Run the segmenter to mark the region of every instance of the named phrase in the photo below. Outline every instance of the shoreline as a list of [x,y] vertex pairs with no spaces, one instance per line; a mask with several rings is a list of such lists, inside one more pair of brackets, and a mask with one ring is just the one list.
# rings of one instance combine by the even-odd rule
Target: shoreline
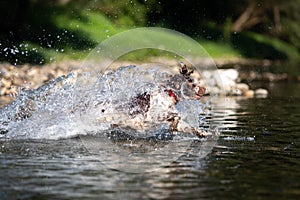
[[[65,61],[56,63],[52,63],[44,65],[28,65],[28,64],[16,66],[8,63],[0,63],[0,97],[5,97],[9,99],[16,95],[18,88],[23,87],[30,89],[34,89],[42,85],[51,80],[63,75],[65,75],[71,72],[76,72],[80,70],[82,61],[76,61]],[[269,60],[245,59],[214,59],[216,65],[220,70],[233,69],[238,70],[239,75],[236,81],[239,83],[249,83],[255,81],[274,82],[290,80],[290,78],[286,73],[276,74],[269,72],[270,67],[281,64],[278,62],[273,62]],[[158,57],[150,59],[151,62],[163,63],[167,65],[173,66],[177,64],[177,61],[162,57]],[[114,67],[132,64],[138,65],[144,63],[141,61],[120,61],[113,63]],[[199,64],[202,60],[198,60]]]

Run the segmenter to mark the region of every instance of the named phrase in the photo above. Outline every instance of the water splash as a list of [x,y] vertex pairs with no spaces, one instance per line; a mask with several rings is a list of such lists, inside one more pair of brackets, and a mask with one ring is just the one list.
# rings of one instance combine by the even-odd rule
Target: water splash
[[[140,137],[147,137],[152,136],[158,133],[164,133],[170,128],[165,115],[170,110],[179,113],[185,126],[197,128],[205,124],[205,105],[199,101],[188,98],[186,91],[181,88],[185,81],[175,77],[173,72],[154,67],[150,68],[144,68],[131,65],[132,66],[122,67],[115,71],[111,70],[104,73],[98,73],[97,77],[92,77],[88,72],[76,77],[74,74],[60,77],[41,87],[35,90],[28,90],[20,89],[19,94],[14,102],[0,111],[0,129],[4,134],[0,135],[2,138],[25,139],[50,139],[71,138],[79,135],[94,134],[107,131],[116,128],[124,130],[128,133]],[[167,96],[166,89],[171,89],[177,96],[180,100],[173,109],[160,104],[158,99],[151,104],[157,103],[157,106],[153,105],[150,110],[151,116],[145,114],[145,107],[136,105],[136,97],[143,96],[143,98],[159,94]]]

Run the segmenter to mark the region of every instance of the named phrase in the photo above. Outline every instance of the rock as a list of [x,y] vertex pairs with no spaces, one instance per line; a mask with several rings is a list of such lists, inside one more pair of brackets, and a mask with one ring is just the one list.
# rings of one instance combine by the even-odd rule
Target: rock
[[55,76],[59,76],[58,77],[66,74],[63,70],[59,69],[57,69],[55,74],[57,75]]
[[249,86],[247,84],[243,83],[238,83],[237,82],[236,87],[239,91],[240,89],[242,93],[244,93],[249,90]]
[[238,96],[242,96],[243,94],[243,92],[239,89],[235,89],[231,91],[231,95]]
[[258,79],[258,76],[256,72],[252,71],[251,71],[247,77],[246,79],[249,83],[250,82],[254,80]]
[[1,86],[3,86],[5,88],[10,88],[12,84],[12,81],[8,79],[4,78],[2,78],[1,81]]
[[278,74],[277,77],[277,81],[283,81],[288,79],[288,74],[284,73],[280,73],[282,74]]
[[243,95],[246,97],[252,98],[253,96],[254,98],[254,91],[252,90],[248,90],[246,91],[245,91]]
[[48,77],[42,70],[32,69],[30,75],[31,76],[30,79],[32,82],[32,84],[34,88],[38,87],[42,85],[49,80]]
[[205,85],[211,87],[212,87],[216,86],[216,82],[215,79],[211,78],[209,80],[208,78],[205,82]]
[[205,79],[211,79],[212,75],[213,74],[209,71],[206,70],[202,72],[201,77]]
[[31,68],[31,69],[27,71],[27,75],[30,77],[33,77],[38,75],[39,73],[40,75],[40,70],[39,70],[36,68]]
[[216,94],[220,94],[220,89],[217,87],[207,87],[206,90],[206,94],[215,95]]
[[206,81],[207,80],[202,79],[198,81],[198,85],[205,87],[209,86],[208,85]]
[[7,74],[6,69],[1,69],[0,72],[0,78],[7,78]]
[[0,96],[4,96],[6,92],[6,88],[2,87],[0,87]]
[[216,86],[218,86],[220,88],[223,86],[221,76],[219,72],[218,71],[217,69],[215,72],[214,70],[212,77],[215,81],[216,82]]
[[238,77],[239,75],[238,71],[235,69],[228,69],[223,71],[223,75],[230,79],[231,80],[235,81]]
[[226,77],[222,77],[223,89],[226,91],[230,91],[236,88],[236,84],[235,81],[232,80]]
[[226,74],[224,74],[224,70],[216,70],[213,74],[213,78],[216,82],[216,86],[217,86],[222,90],[229,91],[235,86],[235,82],[231,79],[226,76]]
[[277,78],[276,75],[270,72],[264,72],[262,75],[262,80],[263,80],[267,81],[272,82],[276,81]]
[[16,77],[13,79],[13,83],[12,84],[16,86],[22,86],[24,84],[24,80],[20,79],[22,78]]
[[267,97],[268,93],[269,92],[265,89],[260,88],[256,90],[255,91],[255,96],[258,97],[264,98]]
[[5,91],[5,95],[14,96],[12,97],[16,96],[17,92],[17,88],[16,87],[12,87],[10,88]]
[[[5,63],[0,64],[0,96],[1,95],[12,93],[11,86],[15,86],[17,88],[27,82],[27,87],[32,88],[36,88],[42,85],[46,82],[57,77],[67,73],[72,68],[74,72],[81,70],[80,63],[76,62],[72,63],[66,62],[68,63],[55,63],[43,66],[36,66],[26,65],[18,67]],[[257,95],[253,90],[249,90],[249,86],[244,83],[235,83],[239,80],[249,81],[256,80],[261,76],[268,77],[268,80],[273,80],[274,78],[273,74],[269,73],[260,74],[256,72],[252,71],[246,73],[244,72],[239,73],[236,69],[221,69],[219,70],[205,70],[201,71],[201,74],[195,72],[192,76],[198,83],[198,84],[207,88],[205,94],[209,94],[213,95],[217,94],[222,95],[231,95],[238,96],[242,95],[249,97],[267,95],[258,90]],[[276,80],[286,79],[287,75],[283,74],[281,78],[276,74]],[[174,73],[178,73],[178,66],[173,68],[175,70]],[[201,65],[206,66],[202,59],[200,59]],[[164,60],[160,63],[167,63],[169,60]],[[175,61],[171,66],[178,64]],[[128,62],[123,65],[133,64]],[[121,64],[116,63],[117,67]],[[2,78],[4,82],[1,81]]]

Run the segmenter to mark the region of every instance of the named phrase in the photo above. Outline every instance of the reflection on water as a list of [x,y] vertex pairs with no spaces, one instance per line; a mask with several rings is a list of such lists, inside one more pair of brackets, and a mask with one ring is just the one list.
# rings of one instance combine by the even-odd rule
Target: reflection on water
[[[228,98],[226,102],[226,111],[221,103],[214,108],[220,112],[226,112],[226,119],[220,119],[223,124],[221,130],[221,135],[208,155],[199,159],[199,155],[193,154],[193,145],[189,154],[184,154],[177,160],[160,167],[153,166],[155,170],[148,171],[141,173],[133,173],[109,168],[100,161],[98,156],[87,151],[79,139],[69,139],[54,141],[49,140],[19,141],[0,141],[0,199],[8,199],[12,197],[23,199],[31,198],[44,199],[48,198],[65,199],[84,199],[88,198],[119,199],[197,199],[201,198],[218,199],[297,199],[300,195],[300,106],[299,85],[279,85],[270,88],[270,97],[263,99],[244,99]],[[202,146],[205,142],[194,143],[194,149]]]

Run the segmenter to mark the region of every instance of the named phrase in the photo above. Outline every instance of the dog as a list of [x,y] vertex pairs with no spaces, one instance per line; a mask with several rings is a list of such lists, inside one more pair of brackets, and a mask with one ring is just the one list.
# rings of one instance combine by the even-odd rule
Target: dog
[[[160,124],[167,124],[170,133],[179,132],[189,133],[197,135],[199,137],[204,137],[205,133],[198,127],[193,127],[188,122],[183,119],[177,107],[178,104],[186,99],[199,100],[206,93],[206,89],[196,84],[194,80],[191,76],[193,74],[193,70],[189,70],[185,64],[181,63],[180,69],[177,74],[170,76],[169,80],[160,83],[159,87],[149,92],[145,92],[138,94],[130,99],[127,104],[121,106],[112,111],[103,109],[103,113],[109,113],[98,118],[98,122],[110,122],[113,128],[119,127],[133,129],[139,131],[145,131],[149,130],[154,126]],[[184,90],[185,96],[177,91],[182,91],[183,84],[185,86]],[[123,119],[120,121],[116,120],[118,119]]]
[[[205,133],[199,127],[190,125],[187,121],[183,119],[177,105],[187,99],[191,99],[197,101],[205,94],[206,89],[198,85],[191,76],[194,72],[193,70],[189,70],[185,64],[181,63],[177,74],[173,75],[170,75],[169,79],[158,84],[158,87],[150,91],[138,93],[123,104],[116,107],[111,106],[104,106],[104,102],[100,102],[93,108],[99,111],[96,117],[97,123],[108,123],[112,129],[115,128],[128,128],[140,131],[145,131],[150,130],[153,126],[163,124],[167,126],[170,133],[179,132],[189,133],[197,135],[199,137],[204,137]],[[8,117],[8,120],[1,122],[0,133],[5,135],[9,130],[6,128],[11,121],[21,121],[24,119],[30,118],[36,110],[35,102],[35,98],[27,98],[26,102],[20,106],[18,108],[17,112],[12,116]],[[38,102],[46,101],[47,97],[51,91],[44,91],[45,86],[42,86],[33,92],[37,94],[39,90],[43,92],[44,96],[38,98]],[[63,81],[69,78],[69,76],[62,76],[53,81],[51,84],[55,87],[55,85],[61,86]],[[78,112],[78,105],[74,105],[74,109],[70,110],[70,114]],[[79,106],[82,111],[88,106]]]

